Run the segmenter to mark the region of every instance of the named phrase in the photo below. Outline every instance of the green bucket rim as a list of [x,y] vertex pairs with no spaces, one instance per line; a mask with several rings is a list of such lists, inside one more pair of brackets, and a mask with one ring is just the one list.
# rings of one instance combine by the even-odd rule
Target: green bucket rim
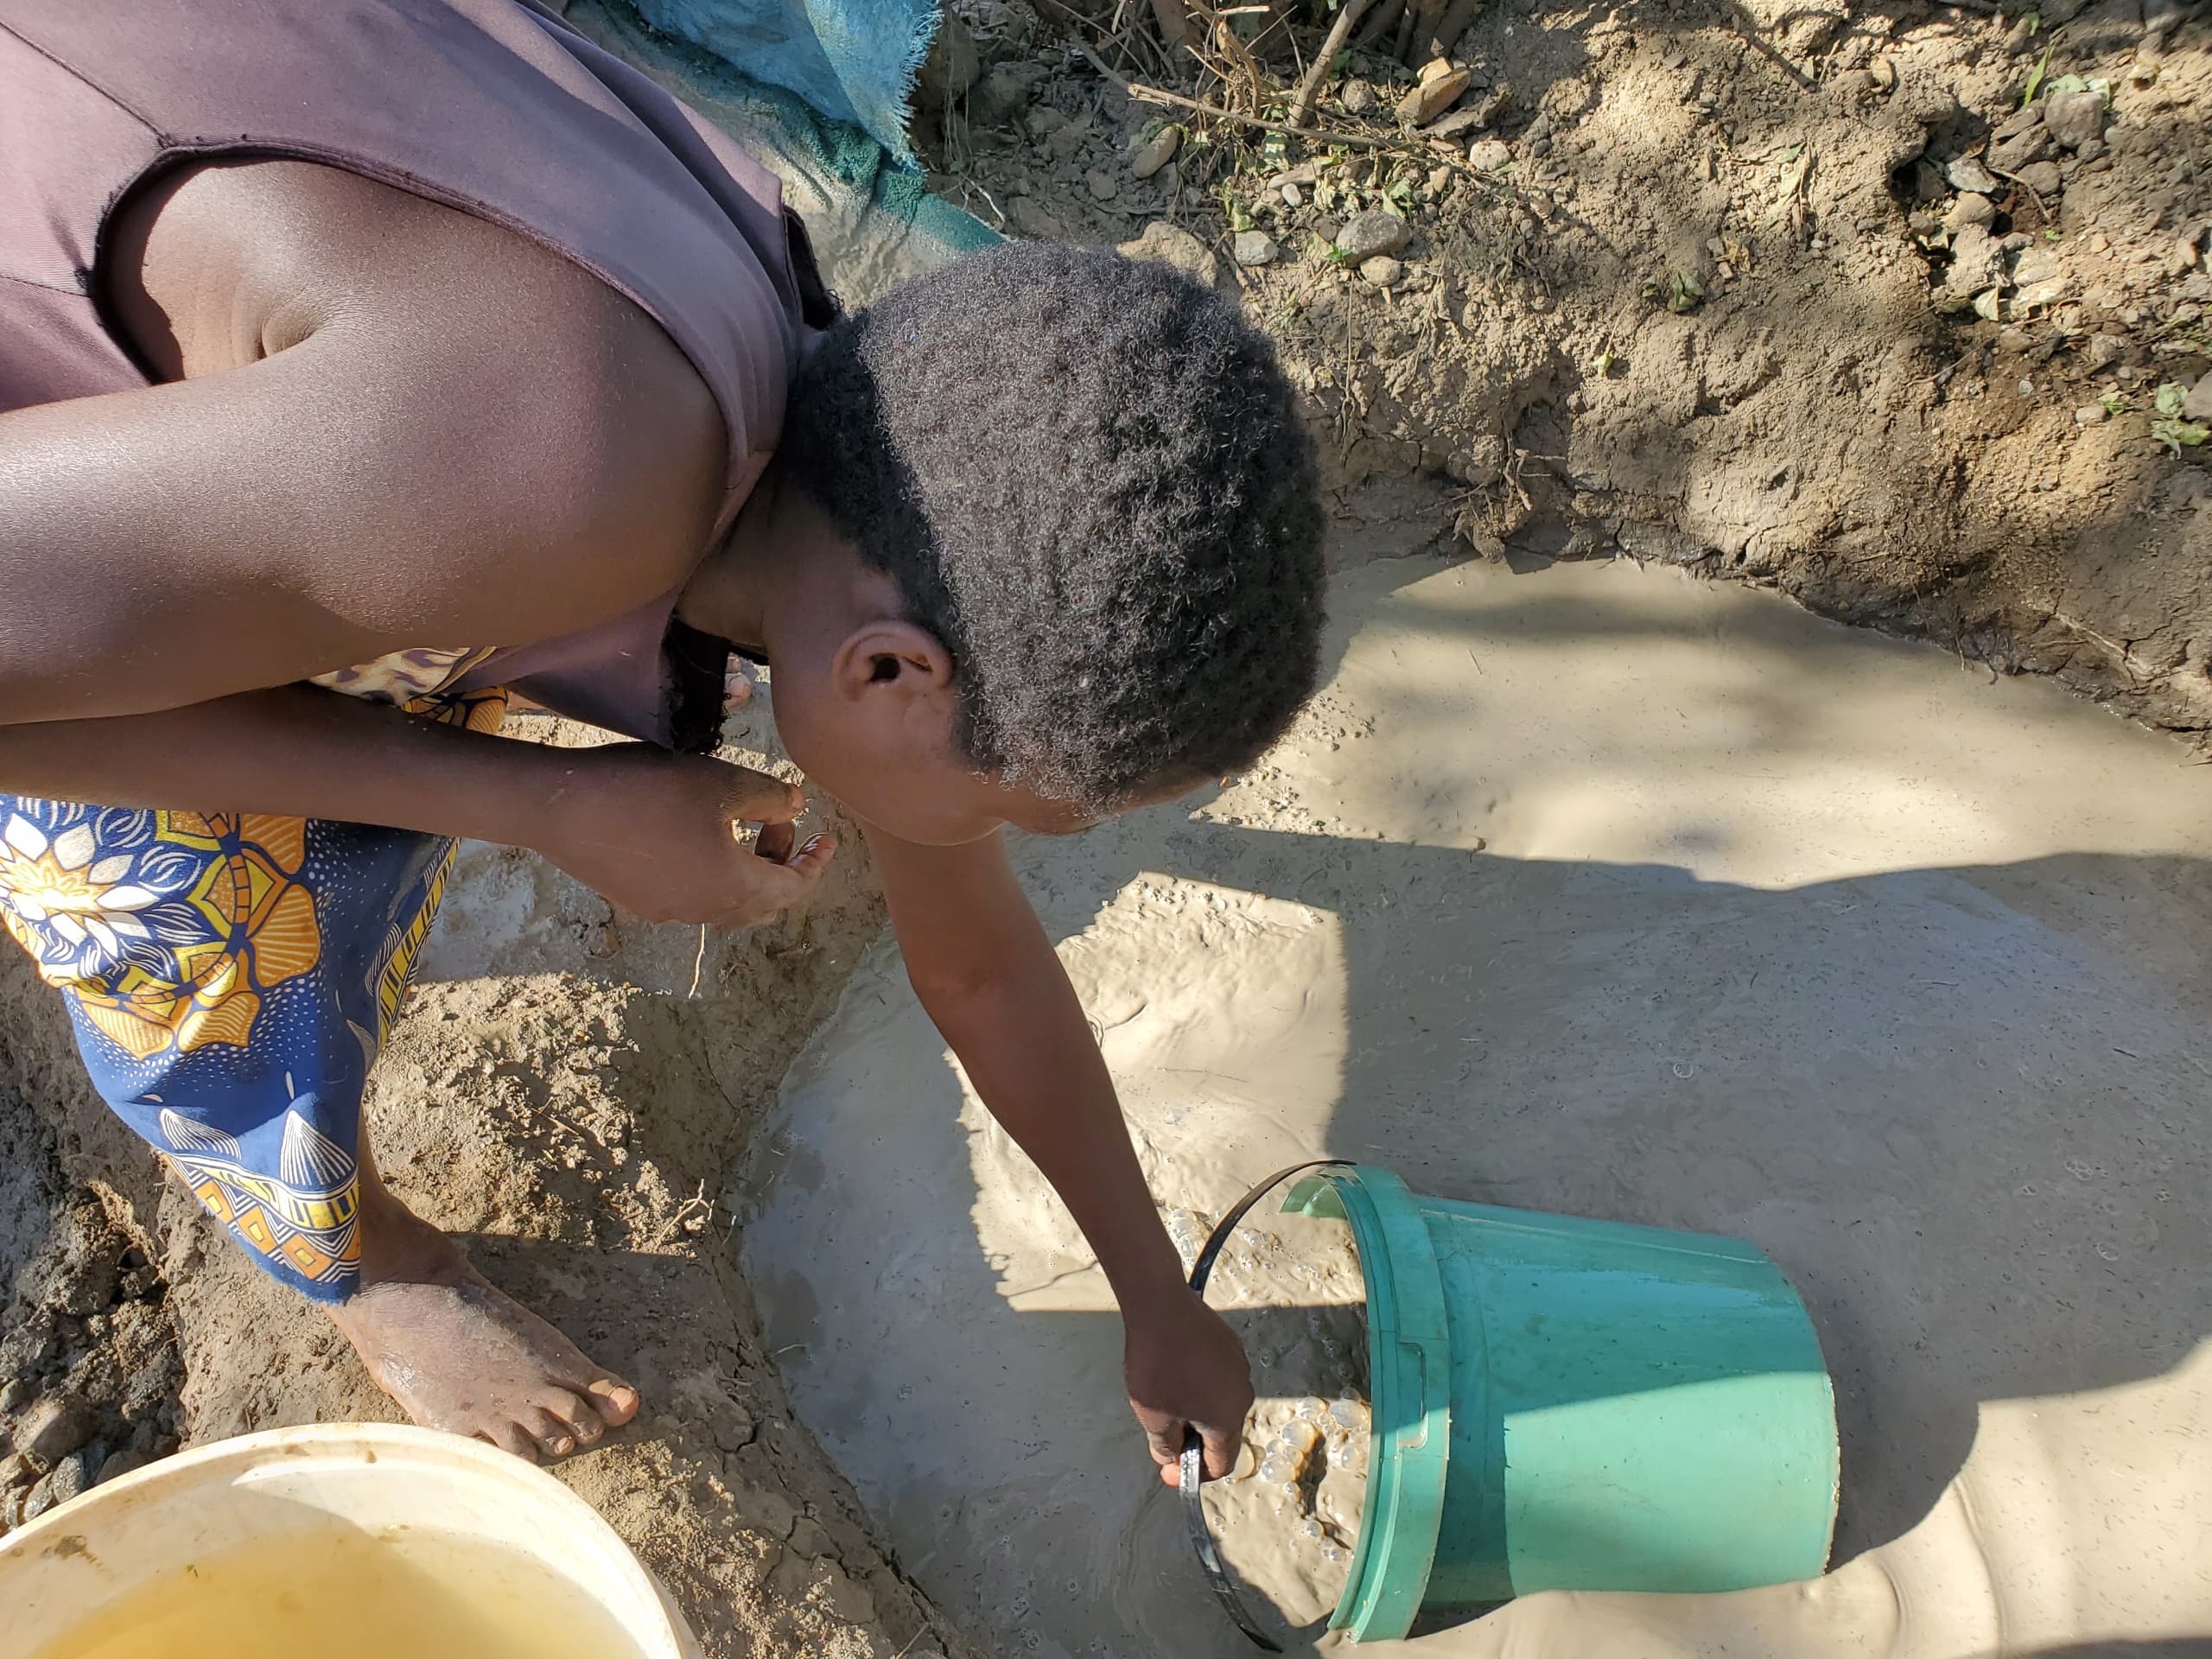
[[1329,1624],[1358,1641],[1395,1639],[1408,1631],[1425,1597],[1440,1527],[1450,1445],[1451,1354],[1448,1315],[1433,1244],[1410,1191],[1395,1173],[1374,1166],[1346,1165],[1307,1176],[1294,1185],[1281,1205],[1282,1212],[1346,1220],[1351,1227],[1365,1289],[1372,1415],[1367,1486],[1349,1577]]

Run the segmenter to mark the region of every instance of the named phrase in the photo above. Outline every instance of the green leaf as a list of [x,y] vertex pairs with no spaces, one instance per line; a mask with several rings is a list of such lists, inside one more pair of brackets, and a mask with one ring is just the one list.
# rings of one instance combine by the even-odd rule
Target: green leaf
[[2109,416],[2117,416],[2134,411],[2137,406],[2123,394],[2117,391],[2108,391],[2101,396],[2099,402]]
[[2204,425],[2175,419],[2164,419],[2152,422],[2151,434],[2154,439],[2169,448],[2177,459],[2183,447],[2201,447],[2212,435],[2212,429]]
[[2154,405],[2160,416],[2178,417],[2188,397],[2188,390],[2175,381],[2161,384],[2154,394]]
[[2047,73],[2056,44],[2054,41],[2045,48],[2038,61],[2028,75],[2021,99],[2020,107],[2024,108],[2033,101]]

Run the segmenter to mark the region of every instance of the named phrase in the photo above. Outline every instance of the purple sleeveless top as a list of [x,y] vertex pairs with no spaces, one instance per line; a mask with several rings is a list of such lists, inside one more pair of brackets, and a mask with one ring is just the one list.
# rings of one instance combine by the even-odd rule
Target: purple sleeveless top
[[[644,308],[682,349],[719,403],[730,442],[718,537],[755,484],[777,440],[804,333],[835,315],[777,179],[702,118],[527,0],[0,0],[0,410],[143,386],[149,378],[100,306],[105,229],[118,202],[169,166],[194,158],[261,154],[333,164],[492,221],[570,259]],[[719,720],[723,648],[673,621],[674,593],[635,613],[558,640],[413,652],[325,678],[365,696],[506,684],[557,711],[665,746],[710,747]]]

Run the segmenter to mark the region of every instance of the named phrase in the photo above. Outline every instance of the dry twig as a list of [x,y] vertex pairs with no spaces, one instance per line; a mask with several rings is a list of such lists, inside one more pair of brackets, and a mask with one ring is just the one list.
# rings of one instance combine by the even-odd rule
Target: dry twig
[[1311,112],[1331,64],[1344,48],[1351,30],[1375,0],[1341,0],[1335,19],[1319,50],[1300,83],[1287,111],[1287,124],[1294,128],[1303,125]]
[[1114,71],[1086,44],[1076,41],[1075,48],[1103,76],[1136,101],[1182,109],[1262,130],[1304,138],[1320,145],[1344,145],[1424,162],[1432,166],[1441,166],[1492,188],[1500,188],[1498,181],[1433,148],[1364,134],[1287,124],[1225,109],[1213,104],[1131,80]]

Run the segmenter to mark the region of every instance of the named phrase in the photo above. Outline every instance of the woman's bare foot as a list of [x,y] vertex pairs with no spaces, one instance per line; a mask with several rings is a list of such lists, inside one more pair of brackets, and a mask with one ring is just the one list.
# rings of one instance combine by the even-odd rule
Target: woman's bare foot
[[450,1238],[416,1217],[383,1187],[363,1147],[360,1221],[362,1287],[354,1296],[326,1310],[378,1383],[418,1424],[482,1439],[532,1461],[564,1456],[632,1419],[639,1403],[635,1389],[594,1364],[548,1322],[518,1305],[478,1274]]

